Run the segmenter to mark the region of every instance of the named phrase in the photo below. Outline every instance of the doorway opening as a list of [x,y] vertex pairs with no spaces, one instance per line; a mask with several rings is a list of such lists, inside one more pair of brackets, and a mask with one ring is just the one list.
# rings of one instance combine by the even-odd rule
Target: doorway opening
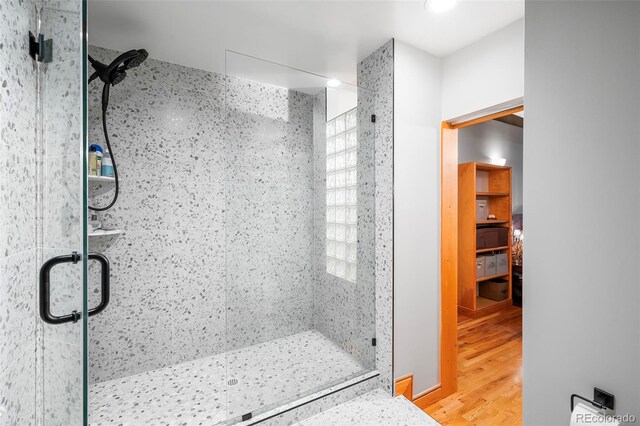
[[441,147],[441,354],[440,370],[441,384],[439,399],[424,410],[443,424],[457,424],[461,422],[473,422],[474,418],[493,419],[495,424],[512,421],[521,423],[522,381],[522,245],[523,241],[522,194],[522,168],[524,108],[522,103],[514,107],[482,111],[467,119],[442,122]]

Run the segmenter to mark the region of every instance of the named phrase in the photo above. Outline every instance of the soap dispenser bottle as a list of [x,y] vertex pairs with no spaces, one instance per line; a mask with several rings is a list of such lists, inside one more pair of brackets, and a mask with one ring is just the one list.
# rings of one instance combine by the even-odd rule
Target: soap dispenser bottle
[[89,218],[88,227],[91,233],[102,228],[101,223],[96,213],[91,213]]

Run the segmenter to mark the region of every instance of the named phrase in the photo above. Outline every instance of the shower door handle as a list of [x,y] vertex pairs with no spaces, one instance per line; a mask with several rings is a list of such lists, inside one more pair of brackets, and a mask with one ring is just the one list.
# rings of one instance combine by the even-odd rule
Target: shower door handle
[[[39,298],[40,304],[39,309],[42,320],[47,323],[55,325],[70,322],[76,323],[81,317],[81,313],[76,310],[66,315],[58,316],[51,314],[50,285],[50,274],[53,267],[63,263],[70,263],[77,264],[82,258],[79,253],[73,252],[72,254],[53,257],[45,262],[41,268],[40,273],[40,293]],[[87,257],[91,260],[98,260],[101,265],[101,301],[99,305],[89,310],[89,316],[95,315],[101,312],[107,307],[110,297],[110,267],[108,259],[103,255],[99,253],[90,253]]]
[[88,258],[90,260],[97,260],[101,265],[101,300],[98,306],[89,310],[87,315],[92,316],[101,313],[108,306],[110,299],[110,265],[107,257],[100,253],[89,253]]
[[40,292],[39,297],[39,309],[42,320],[47,323],[55,325],[70,322],[76,323],[82,315],[76,310],[69,314],[61,316],[56,316],[51,313],[50,298],[50,273],[52,268],[57,265],[64,263],[70,263],[77,264],[81,259],[81,255],[74,251],[72,254],[53,257],[45,262],[42,266],[40,270],[39,288]]

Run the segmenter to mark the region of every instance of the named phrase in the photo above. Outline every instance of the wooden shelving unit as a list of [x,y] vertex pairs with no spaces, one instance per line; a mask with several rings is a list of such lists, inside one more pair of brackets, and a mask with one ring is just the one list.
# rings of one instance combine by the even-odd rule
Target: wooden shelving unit
[[[512,215],[511,172],[510,167],[471,162],[458,165],[458,313],[475,318],[490,314],[512,305],[511,258],[511,245],[480,249],[476,249],[476,229],[487,226],[504,227],[509,229],[508,243],[511,241]],[[507,254],[508,266],[508,273],[487,277],[476,278],[476,256],[483,253],[500,252]],[[496,301],[478,296],[479,283],[498,278],[507,279],[508,283],[508,296],[506,300]],[[487,200],[488,213],[496,216],[496,220],[476,220],[476,200]]]
[[[476,221],[476,225],[489,225],[500,224],[504,224],[509,222],[509,220],[503,220],[498,219],[494,220],[486,220]],[[475,203],[474,205],[474,215],[475,213]]]
[[476,278],[476,282],[480,282],[487,281],[498,278],[503,278],[507,277],[508,274],[497,274],[495,275],[478,278]]
[[478,254],[491,252],[496,251],[501,251],[509,249],[509,246],[500,246],[500,247],[484,249],[477,249],[476,252]]
[[477,197],[478,196],[497,197],[506,197],[511,195],[509,193],[497,192],[476,192]]

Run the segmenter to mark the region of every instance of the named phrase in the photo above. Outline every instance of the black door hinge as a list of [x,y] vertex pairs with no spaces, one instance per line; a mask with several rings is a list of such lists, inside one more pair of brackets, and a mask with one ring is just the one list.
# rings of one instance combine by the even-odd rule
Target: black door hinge
[[372,338],[371,342],[374,347],[377,345],[377,341],[376,338]]
[[376,116],[377,115],[373,114],[371,116],[371,122],[374,123],[376,122]]
[[44,34],[39,34],[37,38],[32,32],[29,32],[29,54],[33,60],[40,62],[47,63],[52,61],[52,53],[53,43],[52,39],[45,40]]

